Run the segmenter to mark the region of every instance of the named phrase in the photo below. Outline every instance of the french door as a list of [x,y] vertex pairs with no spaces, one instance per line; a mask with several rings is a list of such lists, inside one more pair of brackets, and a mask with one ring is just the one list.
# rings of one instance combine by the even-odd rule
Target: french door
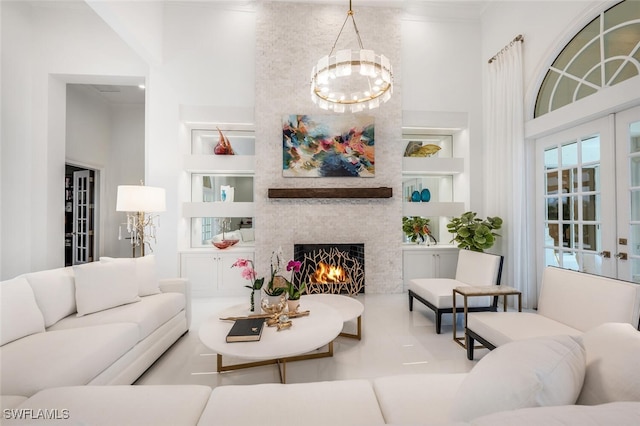
[[537,220],[539,241],[538,264],[542,267],[550,265],[640,282],[640,106],[536,140]]

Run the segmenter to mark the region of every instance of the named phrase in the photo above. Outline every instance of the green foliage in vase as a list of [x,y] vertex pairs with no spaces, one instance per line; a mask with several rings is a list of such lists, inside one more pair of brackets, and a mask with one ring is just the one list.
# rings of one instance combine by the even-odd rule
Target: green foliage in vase
[[306,287],[306,283],[304,281],[297,289],[296,287],[292,282],[288,282],[286,290],[288,294],[288,299],[291,300],[299,300]]
[[451,242],[456,242],[459,249],[467,249],[479,252],[483,252],[493,246],[495,242],[495,238],[501,236],[493,231],[501,228],[503,221],[500,217],[488,217],[485,219],[476,218],[476,212],[465,212],[460,217],[452,218],[447,225],[448,232],[454,234],[454,236]]
[[430,221],[430,219],[418,216],[405,217],[406,216],[402,218],[402,229],[405,234],[410,240],[412,242],[417,243],[421,243],[425,241],[429,238],[430,234],[430,230],[428,226]]

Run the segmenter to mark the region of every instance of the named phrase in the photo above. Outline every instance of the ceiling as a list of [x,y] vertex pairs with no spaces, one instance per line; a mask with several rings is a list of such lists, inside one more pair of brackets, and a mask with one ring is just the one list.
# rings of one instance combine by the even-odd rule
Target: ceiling
[[85,85],[99,93],[104,99],[113,104],[145,104],[145,90],[135,86],[113,85],[99,84]]

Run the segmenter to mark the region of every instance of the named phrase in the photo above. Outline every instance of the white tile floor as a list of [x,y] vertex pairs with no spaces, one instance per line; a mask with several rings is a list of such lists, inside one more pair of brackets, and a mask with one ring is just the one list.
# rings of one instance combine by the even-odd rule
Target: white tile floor
[[[476,350],[476,361],[467,360],[465,350],[452,340],[451,316],[444,315],[442,334],[435,334],[434,313],[418,302],[414,302],[414,311],[409,313],[407,293],[386,295],[378,294],[357,296],[365,307],[362,326],[364,335],[361,341],[340,337],[334,342],[334,357],[287,363],[287,382],[292,383],[359,378],[369,379],[386,375],[436,372],[453,373],[469,371],[488,350]],[[220,385],[237,384],[278,383],[279,378],[277,367],[272,365],[221,373],[216,372],[216,356],[199,341],[197,329],[203,320],[228,306],[246,301],[242,298],[193,299],[193,317],[190,331],[171,347],[135,384],[200,384],[215,387]],[[345,325],[345,331],[355,332],[355,320]]]

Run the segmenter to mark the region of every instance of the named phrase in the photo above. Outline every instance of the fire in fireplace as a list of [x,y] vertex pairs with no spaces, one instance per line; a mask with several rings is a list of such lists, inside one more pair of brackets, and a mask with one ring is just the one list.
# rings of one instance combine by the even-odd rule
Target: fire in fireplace
[[300,261],[302,265],[300,272],[294,279],[294,284],[298,285],[302,282],[307,282],[307,292],[311,294],[316,293],[330,293],[354,295],[360,293],[364,293],[365,284],[364,253],[364,244],[294,244],[294,259]]

